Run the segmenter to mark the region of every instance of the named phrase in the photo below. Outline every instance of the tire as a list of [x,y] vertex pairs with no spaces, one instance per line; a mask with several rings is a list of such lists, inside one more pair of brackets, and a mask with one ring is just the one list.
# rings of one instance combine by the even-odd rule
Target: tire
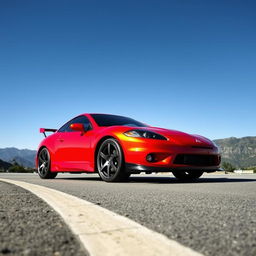
[[118,142],[114,139],[112,138],[108,138],[110,139],[107,139],[101,144],[97,153],[97,170],[102,180],[106,181],[107,182],[112,182],[123,181],[127,179],[130,175],[130,174],[125,172],[125,166],[123,153],[121,147]]
[[58,173],[56,172],[51,172],[50,167],[50,154],[47,148],[44,148],[39,152],[38,157],[38,174],[40,178],[45,179],[52,179],[56,177]]
[[193,171],[182,171],[176,170],[178,171],[172,171],[173,175],[178,179],[182,181],[192,181],[197,179],[202,176],[203,172],[204,171],[191,170]]

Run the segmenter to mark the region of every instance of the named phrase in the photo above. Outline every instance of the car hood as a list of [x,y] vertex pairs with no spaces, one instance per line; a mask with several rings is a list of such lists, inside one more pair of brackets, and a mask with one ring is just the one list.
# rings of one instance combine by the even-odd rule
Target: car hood
[[213,147],[214,145],[212,141],[202,136],[198,135],[194,135],[186,133],[180,131],[167,129],[155,127],[146,127],[145,130],[151,131],[162,135],[164,136],[176,144],[181,145],[189,145],[201,147],[207,146],[209,147]]

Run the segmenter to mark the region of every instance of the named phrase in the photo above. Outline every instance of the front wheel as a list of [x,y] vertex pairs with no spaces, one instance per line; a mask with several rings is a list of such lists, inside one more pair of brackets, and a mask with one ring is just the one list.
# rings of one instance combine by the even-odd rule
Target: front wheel
[[129,174],[125,172],[124,163],[124,159],[122,151],[120,146],[116,140],[111,138],[109,138],[104,141],[100,146],[97,155],[97,169],[101,179],[107,182],[112,182],[121,181],[127,179],[129,176]]
[[191,170],[193,171],[182,171],[178,170],[176,171],[172,171],[173,174],[177,179],[185,181],[195,180],[202,176],[203,172],[204,171]]
[[40,178],[45,179],[52,179],[56,177],[57,176],[57,172],[51,172],[50,169],[50,154],[47,148],[43,148],[39,153],[38,156],[38,173]]

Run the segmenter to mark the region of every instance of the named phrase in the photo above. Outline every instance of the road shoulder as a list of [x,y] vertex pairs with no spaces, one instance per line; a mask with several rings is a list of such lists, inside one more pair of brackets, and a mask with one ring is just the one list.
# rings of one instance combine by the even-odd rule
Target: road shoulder
[[81,246],[76,237],[69,229],[58,214],[42,200],[28,191],[17,186],[0,181],[0,251],[0,255],[52,255],[57,256],[74,255],[83,256],[88,255]]
[[97,256],[106,255],[104,256],[125,255],[135,255],[148,256],[152,255],[173,256],[200,256],[200,254],[158,233],[148,229],[138,223],[92,203],[59,191],[45,187],[24,182],[4,179],[0,179],[0,180],[8,182],[22,187],[33,193],[48,203],[64,220],[69,226],[73,232],[80,240],[90,255]]

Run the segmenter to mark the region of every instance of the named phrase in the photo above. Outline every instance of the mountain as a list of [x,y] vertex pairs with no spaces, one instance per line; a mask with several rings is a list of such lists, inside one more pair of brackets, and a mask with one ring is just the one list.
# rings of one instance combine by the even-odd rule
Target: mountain
[[35,167],[35,160],[36,152],[35,150],[23,149],[18,149],[13,147],[11,148],[1,148],[0,151],[0,159],[1,159],[6,162],[13,163],[11,162],[15,161],[20,165],[24,166],[25,167],[31,167],[31,168]]
[[6,170],[10,168],[10,167],[13,165],[0,159],[0,171],[2,169]]
[[233,137],[222,139],[214,140],[214,141],[221,149],[222,158],[222,162],[228,162],[237,167],[238,168],[245,167],[256,166],[256,136],[251,136],[249,137],[237,138]]

